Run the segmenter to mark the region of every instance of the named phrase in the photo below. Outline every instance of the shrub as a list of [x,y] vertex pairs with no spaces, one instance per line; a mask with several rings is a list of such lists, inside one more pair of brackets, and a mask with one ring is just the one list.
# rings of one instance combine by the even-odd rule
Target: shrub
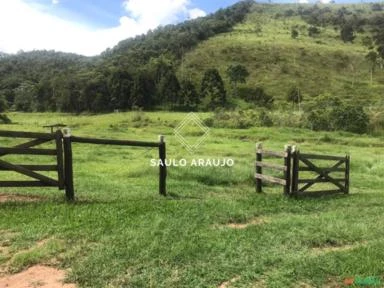
[[269,127],[273,126],[273,122],[270,116],[269,116],[263,109],[259,115],[259,121],[261,126]]
[[6,124],[10,124],[11,123],[11,119],[6,115],[4,114],[0,114],[0,123]]
[[332,115],[332,121],[334,121],[335,129],[338,130],[342,130],[350,132],[362,134],[367,132],[369,123],[369,118],[360,105],[356,105],[349,104],[351,105],[343,105],[334,107]]
[[317,97],[319,98],[312,105],[308,107],[309,114],[307,119],[309,127],[313,130],[323,130],[328,131],[339,130],[357,133],[366,133],[368,130],[369,122],[369,118],[361,106],[357,104],[343,104],[338,98],[327,95]]

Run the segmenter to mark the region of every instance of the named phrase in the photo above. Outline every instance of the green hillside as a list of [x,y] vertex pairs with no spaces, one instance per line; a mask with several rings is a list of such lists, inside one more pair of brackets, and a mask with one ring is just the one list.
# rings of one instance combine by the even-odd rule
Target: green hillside
[[[377,67],[371,83],[370,63],[365,57],[369,50],[362,42],[367,36],[371,37],[371,33],[367,31],[357,34],[353,42],[344,43],[340,38],[340,32],[331,26],[319,27],[320,33],[317,37],[308,37],[308,29],[311,25],[304,21],[301,17],[296,15],[288,16],[284,11],[297,10],[297,6],[281,5],[255,5],[252,13],[248,14],[246,22],[236,25],[232,32],[221,34],[202,43],[195,49],[186,55],[183,62],[178,71],[179,77],[190,77],[198,84],[202,76],[202,72],[206,69],[216,67],[224,77],[228,66],[235,63],[244,65],[250,73],[247,83],[243,85],[244,93],[249,93],[255,86],[261,86],[279,101],[284,101],[289,90],[293,86],[300,88],[305,101],[324,93],[328,93],[343,99],[353,101],[360,101],[366,104],[375,104],[383,100],[384,82],[384,72],[381,67]],[[348,7],[351,11],[362,11],[370,8],[361,4]],[[292,27],[297,27],[299,35],[295,40],[291,36]],[[339,9],[343,6],[333,5],[332,10]],[[365,13],[371,17],[370,12],[359,12],[362,17]],[[278,13],[286,16],[277,17]],[[226,89],[230,90],[229,84]]]
[[[55,111],[77,113],[87,112],[102,113],[115,111],[144,110],[200,111],[231,110],[254,110],[259,114],[225,115],[224,118],[240,117],[238,128],[243,128],[252,125],[282,125],[310,128],[316,130],[344,130],[361,133],[384,130],[384,118],[384,5],[378,3],[347,5],[261,4],[246,0],[198,19],[158,28],[143,35],[121,41],[117,46],[93,58],[49,51],[34,51],[0,58],[0,113],[6,109],[27,112]],[[216,125],[223,119],[210,119],[210,125]],[[295,115],[287,114],[289,111],[299,111]],[[343,122],[351,123],[352,127],[345,127]]]

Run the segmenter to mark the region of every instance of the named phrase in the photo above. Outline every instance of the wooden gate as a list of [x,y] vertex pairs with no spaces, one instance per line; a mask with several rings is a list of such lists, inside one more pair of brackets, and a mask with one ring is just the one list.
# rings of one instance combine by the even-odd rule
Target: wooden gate
[[[256,172],[255,176],[257,192],[262,192],[262,186],[263,182],[276,184],[284,186],[284,194],[292,196],[308,195],[312,196],[339,193],[349,194],[350,170],[350,155],[344,157],[324,155],[308,154],[301,154],[297,147],[286,145],[283,152],[263,150],[261,142],[256,145]],[[283,159],[283,165],[265,162],[264,156],[271,156],[275,158]],[[263,168],[284,172],[281,178],[265,174]],[[313,185],[318,186],[318,183],[324,186],[313,190]],[[329,163],[331,161],[334,163]]]
[[[336,156],[309,154],[302,154],[297,150],[292,153],[293,164],[292,167],[292,194],[295,195],[304,195],[302,194],[311,195],[341,193],[349,194],[349,182],[350,160],[350,156],[340,157]],[[333,189],[322,189],[309,191],[309,189],[318,183],[330,183]],[[300,172],[313,172],[310,174],[317,174],[312,178],[301,178]],[[319,160],[326,164],[322,167],[314,162]],[[339,176],[333,176],[336,172]],[[332,163],[328,162],[332,161]]]
[[[62,140],[63,136],[60,130],[52,134],[10,131],[0,131],[0,137],[13,138],[25,138],[34,139],[11,147],[4,147],[0,146],[0,171],[13,171],[33,179],[26,181],[0,181],[0,187],[57,187],[61,190],[65,188],[64,179],[63,151]],[[55,157],[55,163],[47,165],[29,165],[14,163],[1,159],[7,155],[33,155],[38,156],[45,155]],[[35,147],[52,141],[56,142],[54,148],[50,149],[37,148]],[[57,180],[37,172],[42,172],[45,171],[57,171]]]

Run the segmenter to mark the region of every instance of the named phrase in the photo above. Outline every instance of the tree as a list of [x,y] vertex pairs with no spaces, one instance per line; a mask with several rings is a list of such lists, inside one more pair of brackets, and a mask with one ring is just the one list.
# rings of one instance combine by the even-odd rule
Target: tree
[[153,96],[156,92],[156,86],[154,81],[150,74],[145,71],[140,71],[135,75],[133,84],[131,90],[131,96],[129,104],[130,108],[140,107],[141,108],[148,109],[152,107],[153,102]]
[[112,72],[109,81],[109,88],[111,96],[111,105],[113,109],[128,109],[131,96],[131,91],[133,84],[133,77],[126,71],[120,68]]
[[362,106],[357,104],[352,104],[348,105],[343,105],[335,106],[333,111],[331,115],[331,119],[335,122],[334,126],[336,130],[342,130],[350,132],[362,134],[367,132],[369,123],[369,116],[365,112]]
[[195,110],[198,104],[200,104],[200,99],[198,94],[193,83],[189,80],[183,80],[181,84],[180,97],[179,104],[184,108],[188,110],[192,110],[191,109]]
[[238,94],[237,85],[239,83],[246,83],[246,79],[249,75],[249,73],[247,69],[243,65],[239,64],[235,65],[231,65],[227,68],[226,73],[230,80],[230,82],[233,86],[233,88],[235,96],[239,95]]
[[370,65],[370,75],[371,73],[370,82],[372,86],[373,79],[373,75],[378,59],[378,53],[377,53],[374,51],[370,51],[365,57],[369,63]]
[[301,105],[299,104],[303,101],[303,97],[302,94],[297,86],[293,86],[288,92],[286,98],[288,102],[292,102],[293,104],[293,105],[297,104]]
[[247,101],[256,104],[256,105],[270,109],[272,107],[274,100],[273,96],[270,95],[266,93],[263,87],[259,86],[258,87],[249,89],[250,88],[246,89],[246,96],[243,98]]
[[0,113],[4,112],[7,108],[7,102],[5,97],[1,92],[0,95]]
[[180,88],[181,90],[180,84],[175,74],[172,70],[170,70],[163,76],[157,86],[158,94],[158,98],[162,99],[163,103],[165,99],[165,102],[171,104],[171,106],[173,106],[178,103]]
[[7,102],[5,97],[0,91],[0,123],[8,124],[12,122],[11,121],[7,116],[6,114],[1,114],[8,108],[7,106]]
[[292,28],[291,31],[291,37],[292,39],[296,39],[299,35],[299,33],[297,29],[296,28]]
[[201,98],[205,98],[209,103],[209,107],[213,109],[219,107],[226,105],[226,92],[223,81],[217,69],[212,68],[205,71],[202,81],[201,86]]
[[27,112],[31,112],[33,103],[36,93],[36,89],[35,84],[29,81],[24,81],[26,82],[21,83],[19,87],[15,88],[14,91],[15,96],[14,103],[16,110]]
[[354,38],[355,40],[354,30],[352,25],[347,23],[347,24],[344,25],[341,30],[340,33],[341,40],[346,43],[347,42],[353,42]]
[[311,37],[315,37],[320,34],[320,32],[319,28],[318,28],[315,26],[310,26],[308,29],[308,36]]

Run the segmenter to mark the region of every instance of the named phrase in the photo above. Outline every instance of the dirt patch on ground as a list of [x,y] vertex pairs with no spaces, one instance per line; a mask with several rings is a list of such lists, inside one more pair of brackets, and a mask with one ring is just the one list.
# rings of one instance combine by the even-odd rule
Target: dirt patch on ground
[[7,276],[0,278],[0,288],[76,288],[76,284],[64,284],[63,281],[65,277],[65,271],[56,269],[56,268],[38,265],[36,265],[26,270],[16,274]]
[[269,221],[265,219],[261,218],[255,218],[250,221],[246,223],[230,223],[223,226],[234,229],[244,229],[250,226],[261,225],[268,223]]
[[265,279],[262,279],[258,280],[259,281],[253,283],[251,287],[254,288],[267,288],[267,285]]
[[366,244],[366,242],[362,242],[362,243],[349,244],[343,245],[333,245],[318,247],[314,247],[311,249],[313,254],[318,254],[334,252],[345,251],[351,250],[358,247],[362,246]]
[[0,203],[11,202],[35,202],[43,199],[43,198],[38,196],[32,195],[27,195],[9,194],[0,194]]
[[236,276],[238,277],[235,277],[228,281],[226,281],[222,283],[217,287],[219,288],[227,288],[231,286],[231,284],[239,280],[240,278],[240,276]]

